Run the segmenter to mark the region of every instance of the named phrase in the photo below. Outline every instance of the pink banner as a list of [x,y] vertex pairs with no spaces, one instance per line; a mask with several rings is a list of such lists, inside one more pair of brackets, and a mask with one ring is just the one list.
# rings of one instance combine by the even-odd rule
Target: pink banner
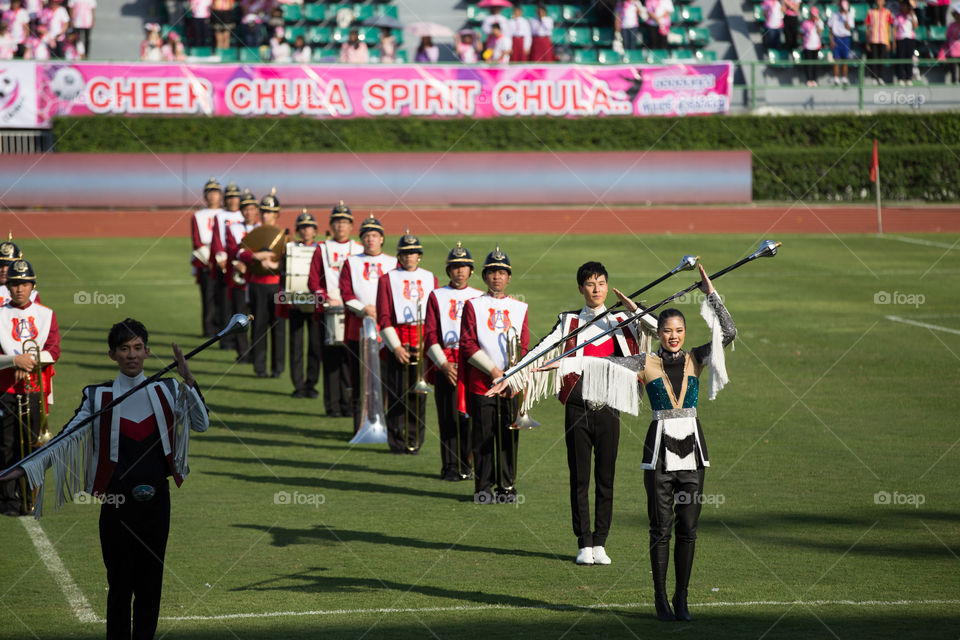
[[321,66],[210,64],[37,64],[38,126],[49,126],[52,116],[105,114],[301,115],[329,118],[393,116],[441,117],[552,116],[576,117],[606,115],[677,116],[727,113],[732,93],[732,63],[712,64],[656,66],[581,66],[573,65],[515,66],[411,65]]

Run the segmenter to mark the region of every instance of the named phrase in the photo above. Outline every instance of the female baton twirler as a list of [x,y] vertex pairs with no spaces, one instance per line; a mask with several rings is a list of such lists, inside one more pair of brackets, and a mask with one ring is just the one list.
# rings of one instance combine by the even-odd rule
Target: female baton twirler
[[[707,294],[700,312],[713,332],[712,341],[688,351],[683,350],[685,338],[685,318],[679,310],[671,308],[660,313],[658,319],[659,351],[632,356],[583,359],[584,400],[603,402],[615,408],[634,411],[638,400],[635,380],[639,378],[647,392],[653,415],[645,440],[642,464],[650,525],[650,552],[657,618],[664,621],[691,620],[687,605],[687,590],[693,562],[697,526],[701,506],[705,467],[710,466],[707,450],[697,413],[700,374],[708,364],[711,368],[710,394],[711,400],[727,380],[722,351],[737,336],[734,323],[700,264],[701,290]],[[671,609],[665,587],[671,532],[675,521],[676,539],[674,554],[676,585]],[[620,295],[622,303],[632,312],[638,307],[628,299]],[[560,375],[569,365],[566,358],[559,361]]]

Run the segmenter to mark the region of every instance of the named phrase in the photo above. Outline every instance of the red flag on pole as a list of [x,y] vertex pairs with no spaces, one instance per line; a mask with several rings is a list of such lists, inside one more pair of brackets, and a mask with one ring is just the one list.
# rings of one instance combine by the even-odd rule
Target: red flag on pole
[[878,162],[878,143],[877,139],[874,139],[873,152],[870,168],[870,178],[871,182],[876,182],[877,178]]

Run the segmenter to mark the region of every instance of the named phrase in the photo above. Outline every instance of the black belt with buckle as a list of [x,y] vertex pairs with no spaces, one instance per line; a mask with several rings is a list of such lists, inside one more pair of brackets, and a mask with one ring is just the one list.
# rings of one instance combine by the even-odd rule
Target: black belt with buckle
[[135,486],[131,491],[131,497],[136,501],[141,502],[145,502],[153,499],[156,494],[156,488],[150,485],[143,484]]

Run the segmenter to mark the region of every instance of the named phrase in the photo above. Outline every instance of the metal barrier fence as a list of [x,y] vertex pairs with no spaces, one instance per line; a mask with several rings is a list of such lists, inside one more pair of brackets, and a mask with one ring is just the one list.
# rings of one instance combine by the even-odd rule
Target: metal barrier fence
[[48,130],[5,130],[0,132],[0,154],[20,155],[42,153],[52,148],[53,144],[52,132]]

